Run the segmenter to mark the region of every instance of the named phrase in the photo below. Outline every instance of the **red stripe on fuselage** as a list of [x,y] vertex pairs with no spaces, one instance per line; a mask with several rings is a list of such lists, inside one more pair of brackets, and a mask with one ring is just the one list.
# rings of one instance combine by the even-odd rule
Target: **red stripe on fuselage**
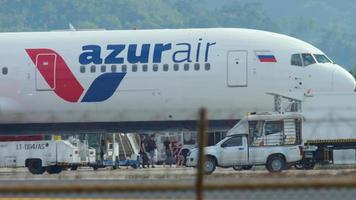
[[274,57],[272,58],[260,58],[260,62],[277,62],[275,58]]
[[[84,90],[84,89],[73,74],[70,69],[67,65],[64,60],[59,54],[54,51],[50,49],[26,49],[26,51],[39,71],[51,88],[54,88],[54,92],[60,97],[65,100],[71,102],[78,102]],[[53,63],[51,59],[44,64],[37,62],[40,60],[37,60],[39,56],[46,58],[49,55],[56,55]],[[48,69],[44,67],[45,64],[48,68]],[[56,66],[50,66],[54,64]]]

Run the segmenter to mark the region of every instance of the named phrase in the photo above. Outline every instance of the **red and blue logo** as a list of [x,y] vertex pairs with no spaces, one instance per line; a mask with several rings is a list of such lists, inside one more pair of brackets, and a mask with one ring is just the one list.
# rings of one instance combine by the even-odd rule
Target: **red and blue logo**
[[123,79],[127,73],[104,73],[98,76],[91,84],[86,90],[74,75],[64,60],[59,54],[54,51],[50,49],[26,49],[27,54],[28,54],[39,72],[43,77],[50,88],[61,98],[66,101],[75,103],[76,102],[100,102],[104,101],[108,99],[113,95]]

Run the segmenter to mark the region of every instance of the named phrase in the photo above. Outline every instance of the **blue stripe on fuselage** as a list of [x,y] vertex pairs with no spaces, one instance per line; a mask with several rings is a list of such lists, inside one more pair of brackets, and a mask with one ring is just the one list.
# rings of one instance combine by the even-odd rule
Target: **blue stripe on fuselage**
[[82,102],[99,102],[104,101],[111,97],[114,93],[118,87],[123,78],[125,77],[126,73],[105,73],[96,78],[91,85],[87,91],[83,99],[82,98]]

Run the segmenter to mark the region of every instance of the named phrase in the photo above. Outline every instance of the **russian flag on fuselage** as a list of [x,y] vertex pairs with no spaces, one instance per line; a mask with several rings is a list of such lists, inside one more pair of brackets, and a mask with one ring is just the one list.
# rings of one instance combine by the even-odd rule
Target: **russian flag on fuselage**
[[259,58],[260,62],[277,62],[277,61],[274,55],[258,55],[258,60]]

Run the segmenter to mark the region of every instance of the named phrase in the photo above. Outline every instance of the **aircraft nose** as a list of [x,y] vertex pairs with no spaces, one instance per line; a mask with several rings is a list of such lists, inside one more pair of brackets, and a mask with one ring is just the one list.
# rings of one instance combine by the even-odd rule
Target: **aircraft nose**
[[340,92],[350,92],[355,90],[356,88],[356,83],[355,79],[348,71],[343,68],[339,66],[338,65],[334,71],[333,70],[332,81],[332,87],[333,91]]

